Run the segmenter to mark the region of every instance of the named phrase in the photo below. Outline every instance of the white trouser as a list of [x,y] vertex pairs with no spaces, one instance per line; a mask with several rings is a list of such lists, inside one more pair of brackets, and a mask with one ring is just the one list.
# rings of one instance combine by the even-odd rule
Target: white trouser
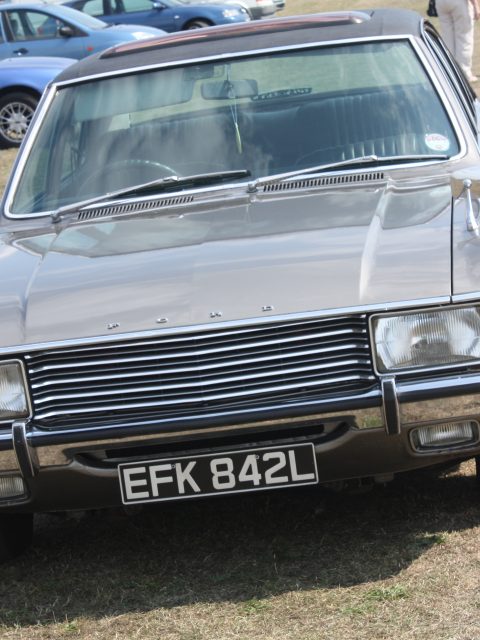
[[474,15],[472,3],[468,0],[436,0],[436,4],[441,31],[442,36],[445,43],[462,69],[468,77],[472,77],[472,65],[474,34]]

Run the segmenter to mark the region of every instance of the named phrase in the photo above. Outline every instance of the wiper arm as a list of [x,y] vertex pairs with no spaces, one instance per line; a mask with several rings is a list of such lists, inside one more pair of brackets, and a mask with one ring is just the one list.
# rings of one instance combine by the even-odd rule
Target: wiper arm
[[353,165],[358,166],[373,164],[385,164],[398,163],[421,160],[446,160],[449,156],[442,154],[418,154],[391,156],[379,156],[372,154],[373,155],[361,156],[346,160],[332,163],[327,163],[293,171],[259,178],[249,183],[248,188],[248,192],[255,192],[259,186],[281,182],[290,178],[348,167]]
[[138,195],[150,192],[171,191],[180,188],[190,187],[213,184],[250,176],[250,171],[246,169],[197,174],[189,176],[179,176],[173,175],[107,193],[60,207],[51,213],[52,221],[57,221],[64,215],[69,213],[76,212],[90,205],[113,199],[120,198],[131,195]]

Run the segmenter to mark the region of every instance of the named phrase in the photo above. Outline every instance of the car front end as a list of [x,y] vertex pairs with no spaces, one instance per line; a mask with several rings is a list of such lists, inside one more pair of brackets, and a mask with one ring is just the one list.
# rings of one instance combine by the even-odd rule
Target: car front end
[[[16,277],[2,280],[0,302],[3,331],[0,342],[0,506],[4,513],[43,511],[148,503],[308,485],[362,481],[385,482],[404,471],[453,463],[480,455],[480,296],[476,287],[478,232],[475,204],[480,185],[472,169],[480,163],[472,119],[475,99],[431,28],[407,11],[286,18],[264,23],[269,45],[248,25],[212,29],[114,49],[66,70],[44,100],[4,195],[1,264]],[[56,154],[48,153],[52,136],[56,141]]]

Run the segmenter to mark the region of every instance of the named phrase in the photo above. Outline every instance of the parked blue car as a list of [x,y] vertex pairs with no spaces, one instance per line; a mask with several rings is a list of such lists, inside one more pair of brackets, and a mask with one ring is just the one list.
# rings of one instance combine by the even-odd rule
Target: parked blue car
[[176,0],[70,0],[64,4],[113,24],[127,23],[155,27],[169,32],[205,27],[215,25],[250,21],[250,14],[245,8],[239,5],[208,3],[197,2],[193,4]]
[[0,148],[19,146],[26,132],[44,88],[61,71],[77,60],[67,58],[45,57],[16,57],[0,61]]
[[125,25],[113,26],[66,6],[55,4],[28,3],[14,4],[0,4],[0,24],[1,28],[0,59],[15,56],[53,56],[80,59],[86,56],[124,42],[163,35],[162,31],[149,27],[139,27],[135,25]]

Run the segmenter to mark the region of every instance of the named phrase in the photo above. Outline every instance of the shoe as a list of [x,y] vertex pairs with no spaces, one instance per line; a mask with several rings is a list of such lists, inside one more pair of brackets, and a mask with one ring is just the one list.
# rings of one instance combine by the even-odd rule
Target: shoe
[[471,75],[467,77],[467,78],[470,83],[474,83],[478,81],[478,77],[473,75]]

